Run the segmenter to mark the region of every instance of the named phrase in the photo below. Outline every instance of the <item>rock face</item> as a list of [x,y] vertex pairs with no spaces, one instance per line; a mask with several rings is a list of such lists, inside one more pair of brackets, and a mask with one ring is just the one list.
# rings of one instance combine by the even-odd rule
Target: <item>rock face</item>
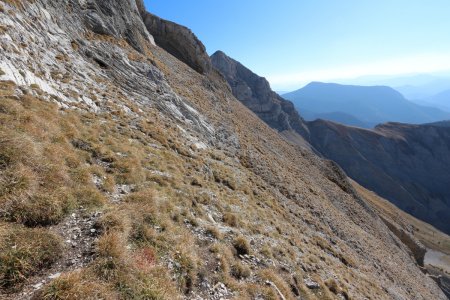
[[380,216],[383,221],[388,227],[400,240],[403,243],[409,248],[416,261],[420,266],[424,267],[424,263],[425,255],[427,250],[425,246],[415,239],[412,234],[384,217]]
[[450,191],[448,187],[450,183],[450,135],[450,128],[437,125],[410,125],[395,123],[390,123],[379,125],[373,130],[368,130],[351,127],[325,121],[320,120],[307,123],[311,134],[309,140],[313,147],[326,157],[335,161],[343,168],[348,175],[362,185],[389,200],[403,210],[431,224],[445,232],[450,234]]
[[[143,25],[140,16],[140,9],[142,9],[142,4],[141,0],[116,0],[112,1],[98,0],[86,0],[84,1],[74,1],[74,5],[80,5],[81,10],[83,11],[84,19],[87,28],[98,34],[112,36],[116,38],[123,38],[135,48],[142,52],[143,45],[147,40],[154,44],[153,38],[148,32]],[[119,14],[122,18],[116,18]],[[58,6],[58,1],[54,1]]]
[[148,12],[143,12],[142,17],[148,30],[153,36],[157,45],[161,47],[174,56],[188,65],[201,74],[205,74],[211,72],[211,63],[205,47],[203,44],[190,29],[170,21],[165,20]]
[[234,96],[270,126],[280,131],[293,130],[306,135],[307,129],[302,119],[291,102],[284,99],[271,90],[269,83],[265,78],[258,76],[240,63],[229,57],[221,51],[218,51],[211,56],[212,64],[225,78],[231,87]]

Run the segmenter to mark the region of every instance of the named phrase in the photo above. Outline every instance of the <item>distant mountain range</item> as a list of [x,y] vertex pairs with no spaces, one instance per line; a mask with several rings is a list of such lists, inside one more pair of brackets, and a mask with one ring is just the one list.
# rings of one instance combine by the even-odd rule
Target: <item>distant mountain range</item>
[[430,77],[428,81],[413,83],[415,82],[411,82],[406,84],[397,85],[393,84],[390,85],[400,92],[408,99],[413,100],[417,100],[426,99],[434,96],[446,90],[450,90],[450,78]]
[[419,101],[425,105],[437,107],[442,109],[443,110],[450,111],[450,89],[447,89],[435,95],[428,97]]
[[392,121],[404,123],[418,124],[427,123],[450,119],[450,113],[446,112],[434,107],[423,106],[408,100],[399,92],[390,87],[384,86],[366,86],[344,85],[332,83],[313,82],[298,90],[283,95],[283,97],[293,102],[295,106],[306,120],[314,120],[318,118],[326,119],[348,125],[370,128],[378,124]]
[[365,86],[377,86],[382,85],[391,87],[398,91],[407,99],[418,104],[428,106],[435,107],[443,110],[450,111],[450,73],[448,72],[443,72],[428,74],[422,74],[399,76],[364,76],[359,78],[347,80],[339,80],[335,83]]

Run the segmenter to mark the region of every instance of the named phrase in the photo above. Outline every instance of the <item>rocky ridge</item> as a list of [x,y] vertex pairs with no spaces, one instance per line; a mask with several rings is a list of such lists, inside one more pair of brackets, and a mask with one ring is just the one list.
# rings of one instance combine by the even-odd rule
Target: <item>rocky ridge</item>
[[[437,285],[421,271],[408,249],[361,199],[353,193],[337,168],[308,151],[291,144],[264,123],[234,97],[224,79],[213,70],[205,77],[161,48],[153,45],[150,35],[143,33],[141,43],[129,38],[128,31],[116,30],[115,34],[93,32],[95,26],[84,21],[88,2],[107,28],[115,24],[128,24],[127,30],[144,27],[135,16],[139,8],[134,1],[57,1],[39,0],[25,3],[9,0],[0,2],[1,92],[1,194],[0,259],[16,258],[31,262],[35,269],[17,269],[16,263],[7,264],[11,269],[0,268],[0,298],[21,300],[20,292],[31,285],[33,276],[44,276],[56,262],[45,254],[52,249],[67,251],[57,245],[64,235],[52,231],[51,226],[63,226],[78,205],[87,203],[102,216],[99,221],[101,233],[93,244],[93,260],[75,270],[63,268],[37,292],[24,298],[45,299],[59,298],[100,299],[209,299],[219,297],[227,299],[325,299],[362,298],[385,299],[446,299]],[[22,250],[36,244],[37,255],[27,257]],[[12,185],[8,178],[26,178],[22,185]],[[34,233],[45,235],[53,243],[45,245]],[[10,277],[20,271],[23,276]]]
[[308,130],[303,120],[294,107],[293,103],[284,99],[271,90],[269,83],[265,78],[260,77],[244,66],[240,63],[229,57],[221,51],[218,51],[211,56],[212,64],[225,78],[230,85],[234,96],[242,102],[247,107],[270,126],[279,131],[295,131],[305,136]]

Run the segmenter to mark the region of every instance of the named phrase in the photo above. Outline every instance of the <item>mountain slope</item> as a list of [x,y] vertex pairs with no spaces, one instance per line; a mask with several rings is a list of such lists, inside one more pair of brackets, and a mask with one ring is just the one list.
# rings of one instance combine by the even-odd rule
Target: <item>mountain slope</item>
[[[447,186],[450,181],[448,175],[449,162],[448,157],[450,141],[448,128],[438,125],[420,125],[386,124],[378,126],[375,130],[369,130],[345,126],[326,121],[319,120],[314,122],[306,122],[308,129],[308,136],[304,136],[319,153],[338,162],[350,176],[380,194],[384,194],[388,199],[404,210],[408,211],[440,227],[444,230],[448,230],[448,197]],[[414,242],[414,232],[409,225],[399,224],[400,220],[388,214],[376,203],[374,207],[388,227],[411,248],[420,262],[424,260],[425,250]],[[437,249],[436,244],[442,240],[449,240],[431,236],[424,238],[423,234],[434,232],[424,228],[421,238],[433,249]],[[355,183],[357,189],[370,204],[374,203],[366,190]],[[399,210],[391,205],[390,212]],[[447,282],[443,288],[447,290]],[[414,224],[423,224],[413,221]],[[426,226],[420,225],[421,229]]]
[[[338,163],[349,176],[365,187],[376,192],[402,209],[415,216],[430,223],[445,232],[450,232],[450,228],[447,221],[450,215],[450,195],[447,187],[450,182],[450,175],[447,171],[450,167],[449,152],[450,154],[450,131],[447,127],[430,124],[426,125],[410,125],[395,123],[379,125],[373,130],[351,127],[323,120],[318,120],[311,122],[306,122],[307,130],[297,131],[323,156]],[[327,89],[320,91],[323,84],[317,83],[305,88],[304,94],[321,95],[325,98],[332,97],[334,92],[339,91],[341,97],[332,98],[336,105],[340,105],[342,99],[357,100],[353,86],[327,85]],[[385,87],[380,87],[377,97],[387,99],[392,93],[392,89]],[[235,72],[233,76],[225,76],[231,84],[244,80],[239,72]],[[363,87],[356,87],[359,92],[359,96],[374,89],[367,89]],[[237,63],[230,59],[222,60],[222,64],[231,63],[234,67]],[[242,94],[235,93],[236,97],[246,103]],[[393,93],[399,100],[403,99],[398,92]],[[273,114],[277,114],[277,110],[273,110]],[[228,68],[222,66],[221,70]],[[252,77],[258,77],[252,73]]]
[[16,1],[1,2],[0,125],[0,297],[7,299],[206,299],[351,299],[446,299],[435,283],[421,271],[408,247],[401,242],[355,192],[336,166],[287,141],[234,98],[226,81],[214,70],[204,76],[153,42],[139,17],[143,2],[108,0],[87,1],[37,0],[24,3]]
[[[425,267],[429,273],[438,283],[447,296],[450,297],[450,236],[441,232],[429,224],[419,220],[399,209],[394,205],[388,201],[380,197],[373,192],[367,190],[352,180],[352,184],[358,192],[380,216],[386,224],[392,228],[405,243],[410,244],[412,249],[416,249],[415,253],[419,255],[424,261]],[[426,253],[421,249],[420,245],[412,241],[414,237],[426,246]]]
[[373,87],[343,85],[327,83],[313,82],[303,88],[293,92],[283,95],[287,99],[292,101],[299,111],[305,110],[318,113],[344,112],[353,116],[370,126],[390,121],[419,124],[449,119],[450,114],[431,107],[420,106],[407,100],[398,92],[391,88],[384,86],[371,86]]
[[334,160],[345,170],[348,175],[362,185],[376,192],[410,214],[428,222],[445,232],[450,232],[448,220],[450,216],[450,194],[448,188],[450,181],[448,154],[450,150],[450,131],[448,127],[428,125],[410,125],[394,123],[383,124],[378,126],[373,130],[369,130],[347,127],[339,124],[318,120],[308,124],[311,144],[326,157]]

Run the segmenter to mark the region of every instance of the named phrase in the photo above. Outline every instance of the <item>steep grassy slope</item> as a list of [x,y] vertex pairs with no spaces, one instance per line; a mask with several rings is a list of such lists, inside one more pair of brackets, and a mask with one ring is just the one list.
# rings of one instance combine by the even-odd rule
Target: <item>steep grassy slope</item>
[[[408,250],[356,193],[334,165],[286,141],[234,98],[227,84],[219,74],[201,75],[160,48],[152,45],[149,36],[136,34],[137,39],[128,40],[128,31],[93,32],[98,27],[86,27],[86,14],[105,27],[125,23],[124,17],[139,15],[134,2],[96,0],[88,7],[76,2],[35,0],[22,5],[15,1],[1,2],[1,30],[0,180],[0,296],[6,299],[278,299],[446,299],[434,281],[423,274]],[[141,24],[133,17],[128,17],[133,29]],[[120,16],[107,8],[119,8],[126,10]]]

